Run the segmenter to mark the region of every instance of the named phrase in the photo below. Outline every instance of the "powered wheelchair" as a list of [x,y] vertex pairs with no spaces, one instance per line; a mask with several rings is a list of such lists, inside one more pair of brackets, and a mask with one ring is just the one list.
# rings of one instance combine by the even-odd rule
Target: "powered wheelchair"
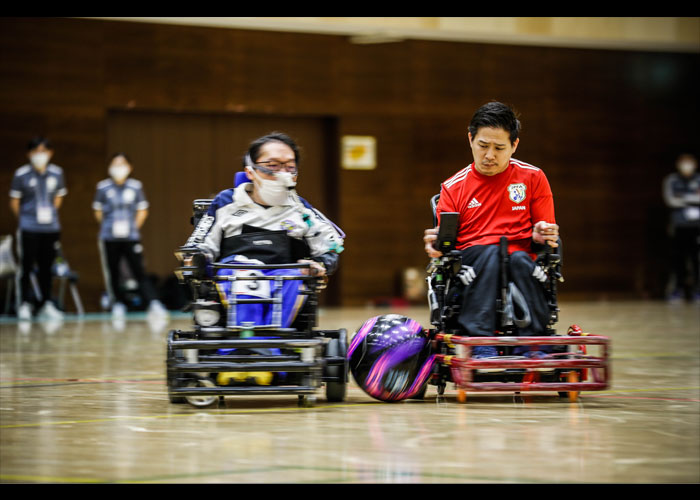
[[[585,333],[578,325],[571,325],[565,335],[557,335],[555,326],[558,320],[557,284],[562,281],[560,248],[555,252],[546,244],[537,253],[537,264],[545,274],[542,279],[548,304],[549,317],[545,332],[537,336],[517,336],[522,319],[507,270],[509,255],[507,238],[502,238],[499,247],[500,266],[499,295],[496,299],[497,323],[494,337],[468,336],[457,320],[460,311],[463,286],[459,276],[462,267],[461,252],[456,249],[458,214],[442,214],[437,244],[443,256],[431,260],[427,270],[428,297],[431,328],[425,328],[410,318],[395,314],[375,317],[364,323],[353,338],[349,350],[350,368],[359,386],[372,397],[385,401],[423,398],[429,385],[436,386],[438,397],[442,396],[448,383],[455,383],[458,402],[466,402],[467,392],[509,391],[518,394],[536,391],[552,391],[575,402],[581,391],[602,391],[610,385],[609,338]],[[477,346],[495,346],[499,356],[485,358],[472,358],[472,351]],[[528,349],[539,350],[546,345],[544,357],[532,358],[516,354]],[[436,208],[439,194],[431,199],[434,222],[437,226]]]
[[[278,395],[283,394],[297,395],[299,406],[314,406],[320,389],[324,386],[326,399],[332,403],[345,400],[349,370],[346,357],[347,335],[345,330],[317,330],[318,293],[327,285],[323,278],[298,271],[309,268],[309,264],[208,263],[194,244],[205,236],[198,227],[213,200],[208,199],[194,200],[192,222],[195,228],[187,243],[176,251],[176,256],[182,264],[175,272],[180,283],[186,284],[191,294],[191,302],[188,308],[193,314],[194,324],[190,330],[170,330],[167,339],[166,363],[168,392],[171,403],[188,403],[196,407],[207,407],[222,403],[226,396]],[[293,284],[301,304],[289,326],[283,319],[284,295],[288,284]],[[243,295],[235,291],[241,286],[249,289],[266,288],[267,294]],[[245,312],[250,309],[266,312],[256,316],[257,321],[246,321]]]

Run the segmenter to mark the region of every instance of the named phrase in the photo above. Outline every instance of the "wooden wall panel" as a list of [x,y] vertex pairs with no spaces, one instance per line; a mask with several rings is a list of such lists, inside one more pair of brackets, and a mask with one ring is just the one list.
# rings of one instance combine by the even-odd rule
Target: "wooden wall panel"
[[[320,151],[328,179],[337,179],[332,191],[313,186],[313,196],[329,193],[318,203],[336,207],[334,217],[349,235],[340,278],[340,298],[344,304],[362,304],[374,297],[396,293],[395,277],[403,267],[426,265],[420,239],[424,225],[429,224],[428,201],[442,180],[471,160],[466,144],[466,125],[475,108],[492,98],[513,104],[522,114],[523,134],[516,157],[544,168],[551,182],[566,248],[566,278],[562,296],[661,296],[666,264],[665,211],[660,194],[661,179],[673,169],[674,156],[682,150],[698,151],[698,55],[513,46],[426,41],[410,41],[380,45],[351,45],[346,37],[54,18],[1,18],[0,23],[0,150],[4,152],[0,183],[7,190],[12,173],[24,160],[24,145],[34,133],[48,134],[56,144],[56,162],[66,169],[70,192],[63,209],[64,248],[82,275],[81,286],[91,298],[101,287],[101,277],[95,277],[94,225],[89,209],[96,181],[104,176],[106,157],[120,141],[113,122],[117,116],[173,115],[172,123],[158,124],[159,147],[136,164],[139,170],[147,163],[154,176],[147,187],[154,202],[152,224],[175,234],[182,230],[180,217],[160,216],[178,210],[160,190],[182,190],[184,173],[168,170],[174,159],[187,164],[223,164],[221,157],[239,155],[236,131],[215,125],[219,119],[266,117],[271,128],[287,119],[318,118],[323,139],[310,139],[301,146]],[[341,171],[337,147],[343,134],[373,134],[378,140],[379,164],[375,172]],[[191,181],[196,190],[229,180],[226,172],[214,169]],[[178,115],[197,117],[215,133],[207,134],[176,119]],[[14,220],[2,210],[0,232],[14,232]],[[168,261],[172,251],[159,249],[157,260]],[[166,137],[185,150],[175,154]]]

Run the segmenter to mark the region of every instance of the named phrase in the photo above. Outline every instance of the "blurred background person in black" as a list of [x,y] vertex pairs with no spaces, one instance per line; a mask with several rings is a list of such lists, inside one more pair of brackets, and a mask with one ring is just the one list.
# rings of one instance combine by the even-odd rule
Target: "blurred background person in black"
[[[10,210],[18,219],[19,225],[17,233],[17,251],[20,262],[16,293],[18,318],[23,321],[30,320],[34,313],[46,319],[62,319],[63,313],[52,303],[52,268],[59,248],[61,227],[58,215],[58,211],[67,192],[62,168],[50,162],[54,153],[51,142],[45,137],[34,137],[27,146],[29,163],[17,169],[11,182],[10,195]],[[32,282],[32,275],[36,276],[36,289]]]
[[109,178],[98,182],[93,207],[95,217],[100,224],[99,239],[99,246],[106,287],[113,316],[123,318],[128,311],[126,294],[122,283],[125,279],[121,262],[126,264],[130,277],[136,281],[143,304],[148,306],[148,313],[163,316],[167,314],[146,274],[143,262],[143,247],[141,241],[140,231],[148,215],[149,204],[145,196],[142,183],[138,180],[130,178],[132,167],[130,160],[124,153],[118,153],[112,156],[108,170]]
[[699,269],[700,249],[700,175],[697,171],[697,158],[690,154],[683,154],[678,157],[676,164],[677,171],[668,175],[665,179],[663,185],[663,195],[666,205],[671,209],[669,230],[671,238],[671,278],[669,300],[676,301],[691,297],[696,301],[700,301],[700,273]]

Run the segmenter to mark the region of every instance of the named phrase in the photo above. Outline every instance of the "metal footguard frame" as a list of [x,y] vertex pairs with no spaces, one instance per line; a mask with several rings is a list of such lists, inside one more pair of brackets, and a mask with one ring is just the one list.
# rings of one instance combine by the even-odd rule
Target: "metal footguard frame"
[[[607,337],[589,335],[573,336],[489,337],[466,337],[441,333],[437,333],[433,341],[458,346],[457,355],[436,354],[437,361],[450,367],[453,380],[457,387],[465,390],[486,392],[493,391],[597,391],[607,389],[610,383],[610,364],[608,363],[610,343]],[[561,382],[474,382],[474,370],[491,368],[514,369],[531,369],[546,368],[567,370],[590,369],[593,381]],[[504,358],[472,359],[472,347],[485,345],[497,346],[534,345],[602,345],[602,353],[599,357],[581,354],[564,353],[560,355],[554,354],[542,359],[522,359]]]
[[[236,309],[236,304],[247,303],[273,303],[273,323],[269,325],[222,327],[197,327],[191,331],[169,331],[167,365],[169,377],[177,379],[179,374],[206,374],[220,372],[275,372],[298,373],[304,375],[302,384],[270,386],[180,386],[176,384],[168,388],[171,396],[204,396],[292,394],[307,395],[314,394],[324,381],[332,380],[346,384],[345,370],[340,370],[340,377],[328,377],[326,368],[330,366],[345,366],[347,362],[344,356],[322,356],[325,338],[339,338],[339,332],[331,330],[300,331],[293,328],[281,328],[281,299],[276,297],[269,299],[234,300],[230,305],[229,312]],[[291,263],[278,265],[264,264],[212,264],[212,270],[225,269],[243,270],[296,269],[309,268],[308,264]],[[318,288],[318,278],[310,276],[265,276],[243,277],[214,275],[208,279],[215,281],[256,280],[295,280],[308,282],[313,289]],[[209,351],[219,349],[276,349],[294,350],[294,354],[268,356],[262,355],[232,355],[202,354],[200,350]],[[268,334],[279,338],[231,338],[240,330],[253,330],[258,334]],[[201,270],[194,266],[180,266],[180,276],[196,277]],[[313,302],[312,307],[316,308],[314,291],[305,292]],[[184,354],[179,357],[175,355],[178,351]]]

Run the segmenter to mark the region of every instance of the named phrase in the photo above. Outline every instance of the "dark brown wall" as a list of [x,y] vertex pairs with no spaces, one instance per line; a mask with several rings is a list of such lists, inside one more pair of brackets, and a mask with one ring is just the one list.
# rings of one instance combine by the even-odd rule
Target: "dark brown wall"
[[[314,120],[322,124],[323,152],[311,155],[323,162],[337,193],[325,202],[348,236],[337,293],[344,304],[351,305],[396,293],[396,278],[403,267],[426,265],[421,240],[423,228],[431,224],[428,201],[442,180],[471,160],[466,143],[466,125],[474,109],[491,98],[511,103],[520,111],[524,129],[516,157],[542,167],[550,178],[565,245],[566,269],[562,296],[660,296],[665,282],[665,212],[660,196],[661,178],[672,170],[673,157],[682,150],[698,146],[698,55],[630,52],[418,41],[366,46],[350,44],[345,37],[67,19],[5,19],[0,19],[0,149],[3,153],[0,186],[7,191],[13,171],[24,161],[25,145],[33,134],[50,135],[56,146],[55,162],[65,168],[69,191],[62,211],[64,251],[81,276],[80,290],[93,311],[102,285],[95,240],[97,226],[89,209],[96,183],[105,176],[105,160],[117,143],[119,120],[146,124],[140,118],[168,119],[176,136],[190,139],[197,151],[232,151],[243,139],[229,140],[225,133],[208,145],[187,132],[192,118],[252,121]],[[137,166],[147,176],[153,214],[146,228],[158,227],[163,237],[147,237],[149,262],[171,259],[173,242],[185,237],[180,220],[166,223],[164,199],[187,212],[192,198],[206,196],[203,185],[176,181],[185,161],[160,154],[153,164]],[[340,170],[337,149],[341,135],[375,135],[378,143],[378,169],[371,171]],[[14,232],[15,222],[6,209],[1,210],[0,234]],[[167,184],[169,192],[160,194],[159,186]],[[311,199],[319,193],[304,192]]]

